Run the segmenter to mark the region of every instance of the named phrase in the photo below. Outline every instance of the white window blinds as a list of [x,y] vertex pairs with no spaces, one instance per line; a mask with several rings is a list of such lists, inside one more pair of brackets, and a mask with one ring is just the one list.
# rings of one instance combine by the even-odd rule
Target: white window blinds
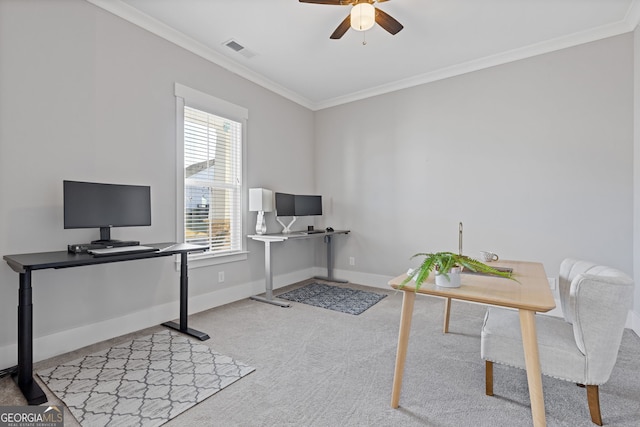
[[242,123],[184,105],[184,223],[185,241],[189,243],[208,245],[211,254],[223,254],[242,250],[242,213],[241,209],[242,181]]

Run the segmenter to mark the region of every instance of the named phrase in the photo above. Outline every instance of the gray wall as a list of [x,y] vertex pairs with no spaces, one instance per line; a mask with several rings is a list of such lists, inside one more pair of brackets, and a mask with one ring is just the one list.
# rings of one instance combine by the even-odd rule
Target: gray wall
[[[333,210],[327,222],[354,230],[338,251],[337,268],[346,271],[363,271],[384,276],[396,276],[416,263],[408,260],[413,253],[458,249],[458,221],[464,222],[464,253],[477,256],[479,250],[493,250],[505,259],[523,259],[543,262],[549,278],[557,275],[563,257],[580,257],[616,267],[633,274],[633,35],[619,36],[316,112],[317,191],[332,198]],[[356,266],[349,266],[348,257],[355,257]]]
[[[0,5],[0,197],[0,254],[64,250],[67,244],[84,242],[98,238],[97,230],[64,230],[62,218],[62,179],[144,184],[152,187],[152,227],[112,229],[112,237],[152,242],[173,241],[176,237],[175,97],[172,90],[175,81],[248,108],[248,185],[284,191],[312,192],[314,187],[313,113],[82,0],[1,0]],[[115,336],[178,316],[178,273],[170,259],[152,260],[34,273],[35,337],[54,337],[36,344],[36,358],[76,348],[107,336]],[[190,294],[202,309],[203,296],[245,285],[244,296],[264,289],[264,253],[262,244],[249,241],[249,261],[191,270],[190,275]],[[4,262],[0,263],[0,368],[15,363],[18,276]],[[274,272],[280,274],[313,269],[314,245],[294,244],[279,248],[274,260]],[[247,223],[254,227],[256,214],[249,213]],[[218,284],[219,270],[225,271],[225,283]],[[270,231],[276,231],[275,222],[269,213]]]

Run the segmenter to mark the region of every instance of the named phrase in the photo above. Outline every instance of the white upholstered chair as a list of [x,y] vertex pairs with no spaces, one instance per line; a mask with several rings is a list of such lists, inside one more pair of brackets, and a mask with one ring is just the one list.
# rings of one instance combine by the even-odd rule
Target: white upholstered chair
[[[547,316],[536,316],[536,324],[541,368],[542,374],[586,386],[589,410],[593,423],[602,425],[599,401],[599,386],[607,382],[615,364],[628,312],[631,307],[633,292],[633,280],[621,271],[580,260],[566,259],[561,264],[559,282],[559,292],[564,319]],[[481,335],[481,356],[486,362],[486,395],[493,395],[493,362],[525,369],[525,365],[518,312],[491,307],[486,313]]]

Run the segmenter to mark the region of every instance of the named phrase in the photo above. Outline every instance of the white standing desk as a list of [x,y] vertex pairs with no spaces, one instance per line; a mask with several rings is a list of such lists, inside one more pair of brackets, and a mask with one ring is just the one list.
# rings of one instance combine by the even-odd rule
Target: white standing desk
[[338,234],[348,234],[351,230],[337,230],[333,231],[320,233],[309,233],[301,231],[297,232],[255,235],[249,235],[248,237],[254,240],[263,242],[265,246],[265,296],[252,296],[251,299],[276,305],[283,307],[290,307],[290,303],[274,299],[273,296],[273,279],[271,265],[271,243],[283,242],[287,240],[300,239],[307,239],[323,237],[327,250],[327,276],[316,276],[317,279],[342,283],[347,283],[348,281],[334,278],[333,273],[333,259],[332,236]]

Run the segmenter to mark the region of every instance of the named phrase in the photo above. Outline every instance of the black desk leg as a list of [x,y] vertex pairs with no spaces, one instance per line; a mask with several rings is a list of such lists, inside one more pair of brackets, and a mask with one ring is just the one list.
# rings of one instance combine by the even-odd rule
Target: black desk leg
[[188,253],[184,252],[181,255],[180,293],[180,315],[179,324],[171,321],[163,323],[163,325],[194,337],[202,341],[208,340],[210,338],[208,334],[202,332],[188,327],[188,263],[187,265],[188,257]]
[[19,275],[18,319],[18,370],[14,377],[17,384],[27,401],[29,405],[39,405],[48,401],[45,394],[33,378],[33,309],[32,300],[31,271],[27,270]]

